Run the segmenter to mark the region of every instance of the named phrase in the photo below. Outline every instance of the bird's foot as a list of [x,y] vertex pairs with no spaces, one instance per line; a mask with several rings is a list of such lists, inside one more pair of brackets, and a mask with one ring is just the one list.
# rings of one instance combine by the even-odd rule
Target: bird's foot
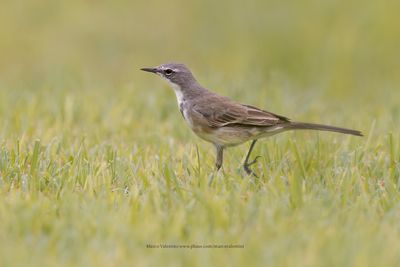
[[214,179],[215,174],[213,171],[209,176],[208,182],[208,186],[211,187],[212,184]]
[[208,183],[208,185],[210,188],[214,180],[215,176],[222,177],[223,177],[223,169],[221,168],[218,169],[212,172],[209,176]]
[[250,166],[254,165],[261,156],[256,156],[254,160],[250,162],[244,164],[244,169],[247,174],[248,175],[252,175],[256,177],[256,178],[260,178],[254,173],[256,172],[252,172],[254,171],[250,169]]

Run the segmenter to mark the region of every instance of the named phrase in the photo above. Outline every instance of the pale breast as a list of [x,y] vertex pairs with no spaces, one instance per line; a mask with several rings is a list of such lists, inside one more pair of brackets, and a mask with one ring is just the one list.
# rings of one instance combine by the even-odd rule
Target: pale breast
[[203,130],[201,129],[205,126],[203,121],[200,121],[199,119],[191,110],[190,104],[184,99],[183,98],[180,104],[179,103],[180,111],[185,120],[188,124],[191,129],[196,133]]

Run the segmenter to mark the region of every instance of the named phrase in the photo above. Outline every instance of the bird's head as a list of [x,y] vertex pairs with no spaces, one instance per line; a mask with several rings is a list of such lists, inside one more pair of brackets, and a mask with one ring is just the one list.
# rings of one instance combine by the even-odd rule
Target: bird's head
[[175,89],[179,88],[180,90],[184,90],[185,88],[189,88],[193,85],[197,83],[193,75],[189,69],[183,64],[177,63],[166,63],[156,67],[144,68],[140,69],[147,72],[155,73],[168,81]]

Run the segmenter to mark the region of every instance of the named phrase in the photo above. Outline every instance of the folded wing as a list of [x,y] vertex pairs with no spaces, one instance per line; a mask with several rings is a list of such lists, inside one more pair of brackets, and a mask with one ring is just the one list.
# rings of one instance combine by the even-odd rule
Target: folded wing
[[202,115],[206,120],[210,127],[214,128],[232,126],[243,126],[266,127],[289,122],[288,118],[248,105],[243,105],[232,101],[228,99],[223,99],[225,100],[218,99],[218,101],[210,101],[205,105],[197,105],[193,107],[193,110]]

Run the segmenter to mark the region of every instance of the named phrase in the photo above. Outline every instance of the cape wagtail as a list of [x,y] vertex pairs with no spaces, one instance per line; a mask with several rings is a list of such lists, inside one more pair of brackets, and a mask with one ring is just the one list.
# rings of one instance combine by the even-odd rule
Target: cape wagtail
[[216,150],[216,160],[215,165],[218,171],[222,166],[223,162],[223,152],[225,148],[238,145],[248,141],[252,141],[244,162],[243,167],[247,174],[254,174],[249,167],[255,163],[258,157],[249,163],[250,155],[258,139],[273,135],[290,130],[311,130],[328,131],[359,136],[363,136],[360,131],[319,124],[299,122],[292,121],[286,117],[269,112],[250,105],[240,104],[224,96],[219,95],[206,89],[199,84],[191,72],[184,64],[172,63],[167,63],[156,67],[146,68],[140,70],[157,74],[168,81],[175,92],[179,108],[183,117],[195,134],[214,145]]

